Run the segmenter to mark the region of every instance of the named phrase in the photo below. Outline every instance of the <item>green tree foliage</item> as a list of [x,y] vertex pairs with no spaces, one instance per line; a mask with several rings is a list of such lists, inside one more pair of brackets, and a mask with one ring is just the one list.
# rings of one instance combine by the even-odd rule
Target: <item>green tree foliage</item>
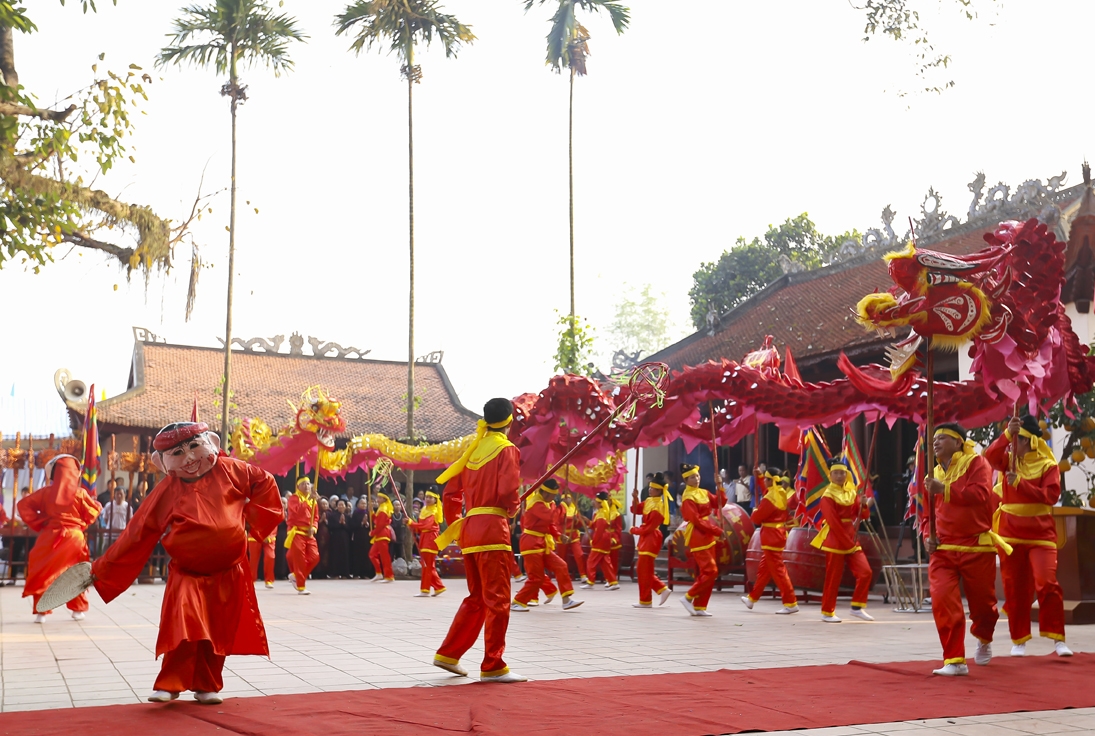
[[567,374],[590,376],[595,367],[592,361],[594,341],[593,330],[585,319],[567,314],[561,314],[556,310],[558,317],[557,323],[560,327],[554,370]]
[[636,291],[625,283],[621,291],[624,296],[617,304],[614,318],[607,330],[613,351],[623,351],[628,354],[638,353],[640,358],[660,350],[672,341],[674,329],[671,314],[666,302],[666,294],[655,292],[652,284],[645,284]]
[[709,313],[720,316],[746,300],[783,274],[780,264],[781,257],[805,269],[814,269],[828,264],[846,240],[860,240],[860,234],[853,230],[837,236],[828,236],[819,232],[807,213],[803,213],[777,226],[770,225],[765,234],[748,241],[741,237],[714,262],[703,263],[694,274],[694,283],[689,293],[693,326],[701,330],[707,323]]

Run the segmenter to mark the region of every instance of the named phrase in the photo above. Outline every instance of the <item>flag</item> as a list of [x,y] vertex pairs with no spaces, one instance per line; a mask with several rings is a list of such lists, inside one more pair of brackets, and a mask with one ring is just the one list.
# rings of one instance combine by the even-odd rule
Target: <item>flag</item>
[[926,455],[924,447],[925,441],[925,436],[922,430],[917,444],[915,468],[908,487],[908,493],[909,499],[905,516],[905,520],[914,518],[914,529],[922,535],[927,517],[927,508],[924,502],[926,492],[923,481],[926,476]]
[[802,387],[804,385],[796,363],[793,358],[790,347],[786,345],[785,353],[784,376],[792,386]]
[[866,491],[870,494],[868,471],[859,450],[850,426],[845,422],[842,449],[842,455],[850,470],[853,481],[860,492]]
[[798,497],[798,508],[797,515],[809,524],[816,525],[820,517],[820,503],[823,492],[830,482],[828,471],[831,457],[824,439],[814,427],[804,432],[802,442],[803,450],[796,478],[796,489]]
[[195,423],[199,423],[198,406],[198,396],[197,391],[195,391],[193,401],[191,416],[191,422]]
[[81,478],[81,486],[93,497],[97,496],[96,485],[100,464],[101,453],[97,428],[97,416],[95,406],[95,398],[94,385],[92,385],[88,394],[88,408],[85,416]]

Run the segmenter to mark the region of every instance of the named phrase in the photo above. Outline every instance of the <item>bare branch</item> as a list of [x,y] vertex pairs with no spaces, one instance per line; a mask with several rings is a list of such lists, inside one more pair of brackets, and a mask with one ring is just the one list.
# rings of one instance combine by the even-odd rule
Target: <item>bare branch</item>
[[21,116],[26,116],[35,117],[56,122],[64,122],[76,109],[76,105],[71,105],[64,110],[45,110],[8,102],[0,102],[0,115]]

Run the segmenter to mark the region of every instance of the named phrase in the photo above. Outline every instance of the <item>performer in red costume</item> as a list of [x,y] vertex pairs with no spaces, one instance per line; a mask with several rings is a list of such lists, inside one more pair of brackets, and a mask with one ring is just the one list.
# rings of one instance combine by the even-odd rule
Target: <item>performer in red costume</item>
[[690,615],[704,617],[712,615],[706,610],[718,573],[716,554],[716,544],[722,536],[722,529],[709,518],[722,505],[717,497],[699,486],[699,469],[697,465],[681,464],[681,476],[687,485],[682,496],[681,511],[683,519],[688,523],[684,531],[684,539],[697,565],[696,580],[681,602]]
[[[1009,631],[1013,644],[1011,656],[1025,656],[1026,642],[1031,639],[1031,607],[1036,595],[1039,605],[1039,635],[1054,640],[1058,656],[1071,656],[1072,652],[1065,643],[1063,593],[1057,578],[1057,533],[1052,508],[1061,498],[1060,472],[1052,452],[1042,438],[1040,425],[1034,417],[1028,416],[1022,419],[1012,418],[1005,432],[986,449],[984,456],[992,467],[1004,474],[1004,482],[996,487],[1002,491],[1002,504],[999,508],[997,533],[1014,548],[1012,554],[999,556],[1004,588]],[[1011,445],[1015,441],[1017,459],[1012,467]]]
[[284,545],[287,550],[286,559],[295,588],[300,596],[310,594],[306,587],[308,577],[319,561],[319,551],[315,536],[319,521],[318,497],[308,477],[298,479],[296,486],[296,492],[287,499],[286,517],[288,530]]
[[425,506],[421,509],[417,522],[406,518],[405,523],[418,535],[418,544],[421,566],[421,576],[420,591],[414,597],[427,597],[431,595],[438,596],[446,590],[436,569],[436,558],[438,553],[436,542],[440,529],[440,523],[443,519],[443,513],[439,495],[432,491],[426,491]]
[[[38,534],[35,544],[28,556],[26,579],[22,597],[33,596],[33,611],[36,615],[34,623],[43,623],[44,616],[52,612],[38,610],[38,601],[49,586],[61,573],[77,563],[90,560],[85,531],[101,513],[101,505],[80,484],[80,465],[76,458],[68,454],[55,456],[46,466],[46,475],[51,478],[51,484],[21,499],[17,506],[19,515],[27,526]],[[89,606],[85,591],[67,604],[73,619],[82,621]]]
[[596,510],[591,525],[590,553],[587,559],[587,581],[580,586],[581,590],[592,588],[596,580],[597,569],[600,568],[605,579],[606,590],[620,590],[615,571],[611,564],[611,551],[614,516],[607,492],[598,492],[594,502]]
[[866,621],[874,620],[866,611],[868,593],[873,581],[873,574],[868,561],[857,540],[857,520],[868,518],[870,499],[866,505],[862,503],[847,466],[841,459],[835,459],[829,469],[830,483],[823,492],[820,507],[823,518],[821,529],[811,542],[812,546],[826,552],[826,569],[821,607],[822,620],[829,623],[840,623],[841,619],[835,615],[839,587],[846,562],[856,581],[851,604],[851,615]]
[[541,589],[547,596],[545,603],[550,603],[556,594],[556,588],[549,579],[548,573],[554,576],[562,596],[562,606],[565,611],[581,606],[584,601],[573,600],[573,587],[566,564],[554,551],[559,530],[555,523],[555,504],[552,499],[558,494],[558,482],[549,478],[539,489],[528,496],[522,518],[522,532],[520,547],[527,575],[527,581],[514,597],[511,610],[520,612],[529,610],[529,603],[537,598]]
[[652,608],[652,594],[659,594],[659,606],[667,601],[671,594],[666,584],[656,576],[654,562],[662,547],[663,537],[660,527],[666,523],[669,517],[668,496],[663,474],[657,473],[649,485],[650,495],[645,501],[640,502],[637,491],[633,492],[631,511],[634,516],[641,515],[643,520],[641,526],[630,527],[630,533],[639,537],[636,547],[638,557],[637,564],[637,574],[639,589],[639,602],[632,606],[638,608]]
[[757,578],[750,593],[741,599],[748,609],[752,609],[770,582],[774,580],[780,592],[783,605],[776,614],[791,614],[799,612],[796,595],[783,560],[783,551],[786,544],[788,523],[793,512],[795,491],[786,484],[778,469],[773,469],[765,479],[770,482],[767,491],[757,504],[751,515],[752,520],[760,529],[763,556],[758,567]]
[[581,535],[582,529],[588,526],[585,518],[578,509],[574,502],[572,495],[570,492],[562,494],[562,499],[557,506],[557,526],[562,530],[561,539],[563,550],[560,554],[565,560],[566,550],[570,551],[583,584],[590,582],[587,576],[584,556],[581,545]]
[[159,541],[172,559],[163,599],[156,654],[164,657],[150,702],[173,701],[183,690],[192,690],[200,704],[221,703],[222,672],[226,654],[270,654],[246,560],[246,524],[262,539],[271,534],[283,518],[279,491],[271,474],[220,452],[218,439],[204,423],[177,423],[161,429],[153,443],[153,463],[167,475],[144,500],[119,539],[93,563],[91,574],[97,591],[107,603],[126,591],[144,567]]
[[443,494],[444,514],[450,526],[438,541],[438,549],[443,548],[451,538],[458,538],[463,555],[469,594],[461,603],[446,637],[434,657],[434,665],[458,675],[468,675],[458,661],[476,641],[482,629],[484,633],[484,652],[480,680],[486,682],[520,682],[528,679],[510,671],[503,659],[510,612],[510,561],[512,554],[508,521],[520,507],[520,452],[506,437],[512,421],[513,404],[505,398],[494,398],[485,403],[483,419],[479,420],[476,437],[460,459],[440,475],[438,481],[446,484]]
[[608,501],[613,517],[611,525],[610,558],[610,562],[613,573],[613,579],[618,580],[619,572],[619,563],[620,551],[622,548],[623,522],[622,507],[618,501],[610,495]]
[[369,556],[376,571],[373,582],[389,583],[394,582],[389,544],[394,536],[394,531],[391,526],[391,520],[394,513],[394,508],[389,496],[384,493],[378,493],[374,502],[375,506],[373,517],[373,529],[370,539],[371,545]]
[[247,552],[250,565],[252,581],[257,580],[260,557],[263,562],[263,575],[266,589],[272,589],[274,585],[275,546],[276,534],[272,534],[264,539],[256,539],[252,530],[248,526],[247,531]]
[[936,428],[933,438],[933,448],[938,462],[931,477],[924,480],[934,508],[937,542],[928,541],[931,608],[943,649],[944,666],[932,672],[939,676],[968,675],[965,657],[965,609],[961,598],[964,590],[972,623],[969,631],[979,640],[974,661],[979,665],[987,665],[992,657],[991,644],[995,625],[999,617],[995,586],[997,544],[1006,554],[1012,548],[990,529],[997,499],[991,488],[991,469],[988,462],[974,451],[972,442],[966,441],[966,431],[957,424],[947,423]]

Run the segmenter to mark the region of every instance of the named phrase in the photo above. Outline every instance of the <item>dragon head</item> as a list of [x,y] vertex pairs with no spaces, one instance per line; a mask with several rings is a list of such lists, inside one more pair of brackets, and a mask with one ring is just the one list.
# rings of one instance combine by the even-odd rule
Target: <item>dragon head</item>
[[296,411],[296,426],[299,431],[314,433],[321,447],[329,451],[335,449],[335,435],[346,430],[345,420],[340,415],[341,403],[331,398],[321,386],[314,386],[307,389],[302,395],[299,408],[290,402],[290,406]]

